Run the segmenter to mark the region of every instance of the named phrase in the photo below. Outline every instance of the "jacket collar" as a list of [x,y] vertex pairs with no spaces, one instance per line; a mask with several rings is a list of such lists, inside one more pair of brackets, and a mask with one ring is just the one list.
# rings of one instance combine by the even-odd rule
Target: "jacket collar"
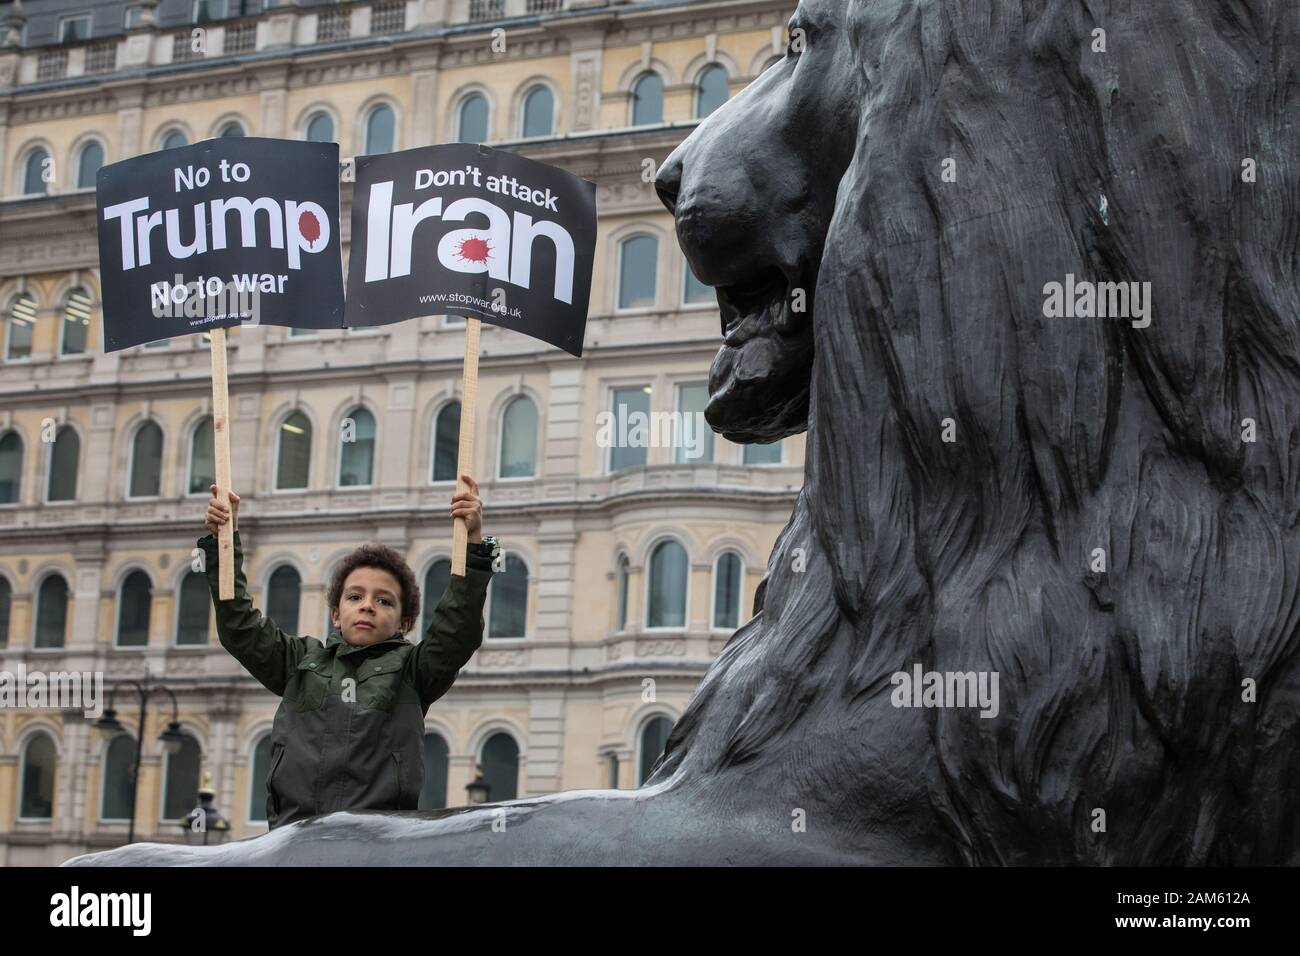
[[328,636],[325,645],[326,649],[335,648],[335,656],[344,656],[374,648],[382,648],[387,649],[400,644],[409,643],[403,637],[396,635],[386,640],[371,645],[359,646],[350,645],[335,633],[331,632]]

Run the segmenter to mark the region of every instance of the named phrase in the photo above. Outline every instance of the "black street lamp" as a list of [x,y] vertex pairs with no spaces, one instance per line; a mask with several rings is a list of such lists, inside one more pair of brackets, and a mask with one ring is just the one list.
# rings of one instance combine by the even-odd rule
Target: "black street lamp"
[[483,768],[482,764],[476,764],[476,778],[467,785],[468,803],[472,805],[486,803],[490,793],[490,785],[483,775]]
[[[130,820],[127,844],[133,843],[138,781],[148,700],[154,694],[165,693],[172,699],[172,720],[158,738],[170,754],[178,753],[185,739],[179,724],[177,701],[173,692],[164,685],[151,682],[147,664],[143,682],[127,681],[123,684],[134,689],[140,701],[140,715],[135,742],[136,749],[133,767],[130,806]],[[107,708],[95,725],[107,739],[111,740],[118,735],[126,732],[126,728],[117,718],[113,703],[119,685],[112,688]]]
[[216,834],[215,840],[220,845],[228,835],[230,828],[229,822],[216,809],[214,805],[215,792],[212,787],[210,771],[204,771],[203,784],[198,793],[199,801],[198,805],[179,821],[179,825],[184,829],[187,843],[198,846],[198,834],[202,832],[202,845],[208,845],[210,832]]

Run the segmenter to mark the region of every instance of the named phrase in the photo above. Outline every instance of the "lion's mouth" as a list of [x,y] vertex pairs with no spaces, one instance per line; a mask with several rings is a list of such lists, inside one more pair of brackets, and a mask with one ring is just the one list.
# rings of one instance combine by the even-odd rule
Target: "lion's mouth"
[[793,324],[794,315],[788,300],[791,284],[785,272],[779,266],[764,267],[746,282],[716,288],[721,313],[722,333],[726,345],[736,347],[756,335],[772,331],[787,333]]

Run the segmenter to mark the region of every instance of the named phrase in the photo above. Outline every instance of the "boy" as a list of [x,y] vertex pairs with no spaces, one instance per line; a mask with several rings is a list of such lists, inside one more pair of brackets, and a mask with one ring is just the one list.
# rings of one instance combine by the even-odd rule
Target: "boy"
[[[466,519],[468,538],[465,577],[452,576],[421,643],[412,645],[401,636],[413,627],[419,615],[419,590],[410,567],[396,551],[381,544],[364,544],[347,555],[334,575],[327,595],[333,625],[342,638],[331,633],[324,644],[315,638],[289,635],[251,606],[242,569],[242,547],[237,526],[239,496],[232,491],[230,514],[217,499],[215,483],[204,523],[212,533],[197,541],[204,552],[220,642],[266,689],[283,698],[275,716],[267,778],[267,820],[270,828],[317,815],[345,809],[416,810],[424,776],[423,745],[425,712],[450,688],[459,671],[481,644],[483,629],[482,609],[491,575],[494,539],[481,536],[481,504],[473,478],[462,475],[469,489],[452,497],[451,516]],[[220,602],[217,530],[233,517],[235,598]]]

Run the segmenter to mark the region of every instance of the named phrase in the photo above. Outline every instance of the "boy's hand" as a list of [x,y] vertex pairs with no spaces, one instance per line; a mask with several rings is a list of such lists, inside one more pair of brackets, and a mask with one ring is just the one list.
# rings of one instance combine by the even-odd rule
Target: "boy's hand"
[[[232,516],[217,498],[217,487],[215,483],[210,486],[210,490],[213,496],[208,505],[204,523],[214,536],[219,534],[220,527]],[[237,516],[240,497],[232,490],[229,494],[234,520],[233,530],[237,530]]]
[[465,519],[467,531],[467,540],[471,543],[481,543],[482,503],[477,493],[478,489],[477,483],[467,474],[460,475],[468,486],[467,490],[454,495],[451,501],[451,514],[453,518],[461,517]]

